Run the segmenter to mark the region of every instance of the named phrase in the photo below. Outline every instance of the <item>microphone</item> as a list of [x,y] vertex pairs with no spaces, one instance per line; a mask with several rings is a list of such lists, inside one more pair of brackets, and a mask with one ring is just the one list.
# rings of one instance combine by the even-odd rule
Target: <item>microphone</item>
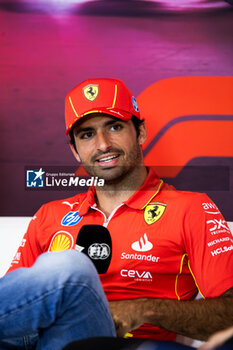
[[95,266],[99,274],[103,274],[107,272],[111,260],[112,254],[112,243],[110,234],[107,228],[100,225],[85,225],[81,227],[81,228],[78,234],[76,242],[75,249],[87,255],[91,259]]

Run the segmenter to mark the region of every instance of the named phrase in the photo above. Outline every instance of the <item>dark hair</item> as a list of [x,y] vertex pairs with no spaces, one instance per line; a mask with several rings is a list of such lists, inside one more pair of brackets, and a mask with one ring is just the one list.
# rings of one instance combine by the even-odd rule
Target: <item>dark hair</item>
[[73,126],[69,132],[69,136],[70,138],[69,142],[74,148],[77,153],[77,151],[75,141],[73,129]]
[[139,128],[139,127],[144,121],[145,120],[141,120],[136,117],[135,117],[133,114],[131,119],[134,125],[136,132],[137,137],[138,137],[140,133]]
[[[136,132],[136,136],[138,137],[140,133],[139,128],[139,127],[144,121],[145,120],[141,120],[136,117],[137,116],[132,115],[132,118],[131,119],[135,128]],[[77,153],[76,144],[75,146],[75,141],[73,129],[74,125],[69,132],[70,139],[70,143],[74,148]]]

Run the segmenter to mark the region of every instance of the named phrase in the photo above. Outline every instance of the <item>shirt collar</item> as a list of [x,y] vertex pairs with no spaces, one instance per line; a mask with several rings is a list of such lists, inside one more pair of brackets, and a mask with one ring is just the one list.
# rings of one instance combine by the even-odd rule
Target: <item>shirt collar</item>
[[[159,192],[163,186],[163,180],[160,179],[155,172],[152,167],[148,167],[149,172],[145,180],[141,186],[128,200],[123,203],[131,208],[136,209],[144,209]],[[84,199],[80,205],[79,210],[79,215],[81,216],[86,215],[90,207],[94,206],[96,204],[95,197],[95,191],[94,187],[90,187]]]
[[161,189],[163,185],[163,180],[160,179],[155,172],[152,167],[147,168],[149,171],[147,176],[145,180],[139,189],[126,201],[124,203],[131,208],[136,209],[144,209],[159,192]]
[[95,191],[94,186],[91,186],[88,191],[84,199],[80,205],[79,208],[79,216],[83,216],[83,215],[87,214],[88,211],[90,207],[94,206],[96,204],[95,197]]

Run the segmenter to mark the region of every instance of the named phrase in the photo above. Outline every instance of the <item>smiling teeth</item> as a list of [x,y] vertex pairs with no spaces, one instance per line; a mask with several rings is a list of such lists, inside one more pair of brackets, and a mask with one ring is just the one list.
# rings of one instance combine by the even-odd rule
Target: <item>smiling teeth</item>
[[102,158],[97,161],[99,162],[108,162],[118,157],[116,156],[111,156],[103,158]]

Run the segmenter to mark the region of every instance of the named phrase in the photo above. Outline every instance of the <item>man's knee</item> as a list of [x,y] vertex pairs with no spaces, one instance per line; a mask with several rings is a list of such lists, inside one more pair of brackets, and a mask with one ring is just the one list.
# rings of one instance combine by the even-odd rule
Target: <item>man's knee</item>
[[50,252],[42,254],[37,260],[34,266],[34,270],[40,270],[40,274],[44,272],[48,277],[55,276],[59,280],[67,280],[78,281],[78,280],[89,283],[96,283],[96,279],[98,279],[98,275],[96,270],[93,264],[89,258],[85,254],[78,252],[74,250],[65,250],[67,251],[55,252]]

